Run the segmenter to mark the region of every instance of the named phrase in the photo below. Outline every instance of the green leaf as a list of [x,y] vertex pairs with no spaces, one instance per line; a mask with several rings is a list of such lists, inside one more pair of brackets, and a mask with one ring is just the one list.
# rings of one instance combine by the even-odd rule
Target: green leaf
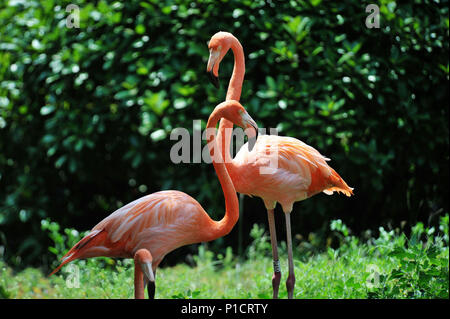
[[151,91],[146,91],[146,96],[144,99],[145,104],[155,113],[160,116],[169,105],[170,104],[169,100],[165,100],[166,92],[167,91],[162,91],[155,93],[149,92]]
[[65,155],[61,155],[63,156],[59,157],[55,163],[55,167],[57,168],[61,168],[63,164],[64,164],[67,159],[67,156]]
[[354,56],[354,52],[348,52],[343,55],[342,56],[337,62],[337,66],[338,65],[344,64],[343,63],[348,61]]
[[53,112],[55,109],[56,108],[52,105],[47,105],[43,106],[40,110],[40,114],[44,116],[49,114]]
[[0,299],[9,299],[11,297],[11,293],[8,292],[5,287],[2,286],[4,285],[0,285]]
[[144,25],[140,24],[136,26],[135,30],[137,34],[144,34],[146,31],[146,29]]
[[266,82],[270,90],[276,91],[277,87],[275,80],[270,76],[266,76]]

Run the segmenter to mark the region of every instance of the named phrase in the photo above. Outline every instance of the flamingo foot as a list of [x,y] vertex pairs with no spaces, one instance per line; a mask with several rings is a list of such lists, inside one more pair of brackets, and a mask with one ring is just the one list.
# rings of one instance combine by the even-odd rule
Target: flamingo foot
[[[279,285],[280,285],[281,277],[281,272],[279,269],[279,261],[277,260],[278,261],[274,261],[274,273],[272,279],[273,295],[273,299],[278,299]],[[275,266],[276,265],[278,266]]]
[[294,273],[290,273],[292,274],[289,274],[287,279],[286,282],[286,286],[288,294],[288,299],[293,299],[293,295],[295,284],[295,277]]

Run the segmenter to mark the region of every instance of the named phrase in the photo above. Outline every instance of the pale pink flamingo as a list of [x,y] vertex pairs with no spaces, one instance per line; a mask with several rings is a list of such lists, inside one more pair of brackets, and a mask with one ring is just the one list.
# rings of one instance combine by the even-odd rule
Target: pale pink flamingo
[[[303,200],[321,192],[331,194],[335,191],[343,193],[349,197],[353,194],[352,190],[338,174],[325,162],[329,160],[312,147],[297,139],[290,137],[267,135],[260,136],[251,152],[244,145],[232,160],[230,153],[231,134],[233,123],[223,118],[220,123],[217,138],[227,169],[237,192],[248,195],[261,197],[267,210],[273,257],[274,273],[272,279],[273,297],[277,299],[281,275],[278,253],[274,217],[274,209],[278,201],[281,205],[285,216],[286,223],[288,258],[288,267],[289,271],[286,283],[288,298],[293,298],[295,279],[292,251],[291,228],[290,215],[294,202]],[[207,66],[207,70],[213,83],[217,88],[219,83],[218,78],[219,64],[230,48],[234,55],[234,67],[227,91],[226,100],[234,100],[239,101],[245,72],[245,62],[243,49],[238,39],[228,32],[217,32],[210,40],[208,44],[210,54]],[[277,168],[268,170],[269,163],[277,163]],[[260,174],[265,168],[267,173]]]
[[[149,298],[153,298],[155,291],[155,273],[156,269],[166,254],[181,246],[214,240],[229,233],[239,218],[239,206],[236,192],[224,165],[219,151],[213,154],[216,147],[215,136],[216,125],[222,116],[244,128],[252,128],[252,132],[257,133],[257,125],[237,101],[227,101],[218,105],[211,114],[207,124],[207,128],[211,134],[207,137],[208,144],[214,167],[222,187],[225,199],[226,212],[222,220],[214,221],[194,198],[180,191],[172,190],[156,192],[138,199],[117,210],[100,222],[63,257],[61,263],[50,275],[54,274],[64,265],[76,259],[104,256],[109,257],[134,258],[135,266],[135,298],[144,298],[145,285],[149,282],[148,289]],[[251,133],[248,137],[254,137]]]

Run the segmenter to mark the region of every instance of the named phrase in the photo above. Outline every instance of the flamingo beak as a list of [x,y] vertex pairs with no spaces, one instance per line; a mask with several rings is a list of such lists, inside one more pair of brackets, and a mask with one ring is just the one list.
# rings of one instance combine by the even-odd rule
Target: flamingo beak
[[209,76],[209,79],[212,84],[217,88],[215,89],[219,89],[220,87],[220,85],[219,78],[215,76],[212,70],[208,72]]
[[[245,131],[248,137],[248,148],[251,152],[257,140],[258,136],[258,127],[256,123],[250,116],[246,111],[242,116],[243,121],[245,129]],[[249,133],[250,128],[250,132],[254,132],[253,134]]]
[[141,263],[141,268],[144,274],[148,280],[148,281],[152,282],[156,281],[155,280],[154,274],[152,268],[152,263],[150,262],[143,262],[145,263]]
[[207,71],[209,75],[209,78],[212,84],[218,89],[220,86],[218,75],[218,65],[216,65],[217,62],[220,56],[220,50],[218,50],[210,49],[210,55],[208,61],[207,67]]

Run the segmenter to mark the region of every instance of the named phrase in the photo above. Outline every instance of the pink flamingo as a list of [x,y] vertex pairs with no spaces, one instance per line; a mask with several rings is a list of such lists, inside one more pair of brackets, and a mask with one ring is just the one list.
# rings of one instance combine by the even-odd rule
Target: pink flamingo
[[[280,264],[278,258],[277,243],[274,218],[274,209],[278,201],[281,205],[285,216],[286,224],[289,272],[286,282],[289,299],[293,298],[295,279],[292,250],[290,215],[294,202],[304,200],[320,192],[331,194],[335,191],[344,193],[347,197],[353,195],[352,190],[339,175],[325,162],[329,159],[321,155],[317,150],[297,139],[290,137],[267,135],[260,136],[251,152],[244,146],[239,150],[234,159],[231,159],[230,146],[233,123],[223,118],[220,123],[217,138],[221,152],[226,164],[226,168],[238,193],[261,197],[267,210],[272,249],[274,272],[272,279],[273,293],[273,298],[277,298],[281,276]],[[230,48],[234,55],[234,67],[227,91],[226,100],[234,100],[239,101],[245,72],[245,64],[243,48],[238,39],[228,32],[217,32],[210,40],[208,44],[210,54],[207,66],[207,70],[213,83],[217,88],[219,83],[218,78],[219,64]],[[276,167],[268,167],[268,163],[277,163]]]
[[100,222],[63,257],[61,263],[50,275],[54,274],[64,265],[74,260],[99,256],[129,258],[134,258],[135,268],[135,298],[144,298],[145,287],[149,282],[148,289],[149,298],[154,298],[155,288],[155,275],[156,269],[166,254],[181,246],[214,240],[229,233],[239,218],[239,207],[236,192],[222,160],[220,152],[213,154],[216,147],[215,136],[216,123],[223,117],[243,128],[250,128],[257,135],[257,125],[237,101],[227,101],[218,105],[210,115],[207,126],[212,132],[208,137],[208,145],[215,169],[224,193],[226,210],[225,215],[221,221],[214,221],[194,198],[182,192],[173,190],[156,192],[138,199],[117,210]]

